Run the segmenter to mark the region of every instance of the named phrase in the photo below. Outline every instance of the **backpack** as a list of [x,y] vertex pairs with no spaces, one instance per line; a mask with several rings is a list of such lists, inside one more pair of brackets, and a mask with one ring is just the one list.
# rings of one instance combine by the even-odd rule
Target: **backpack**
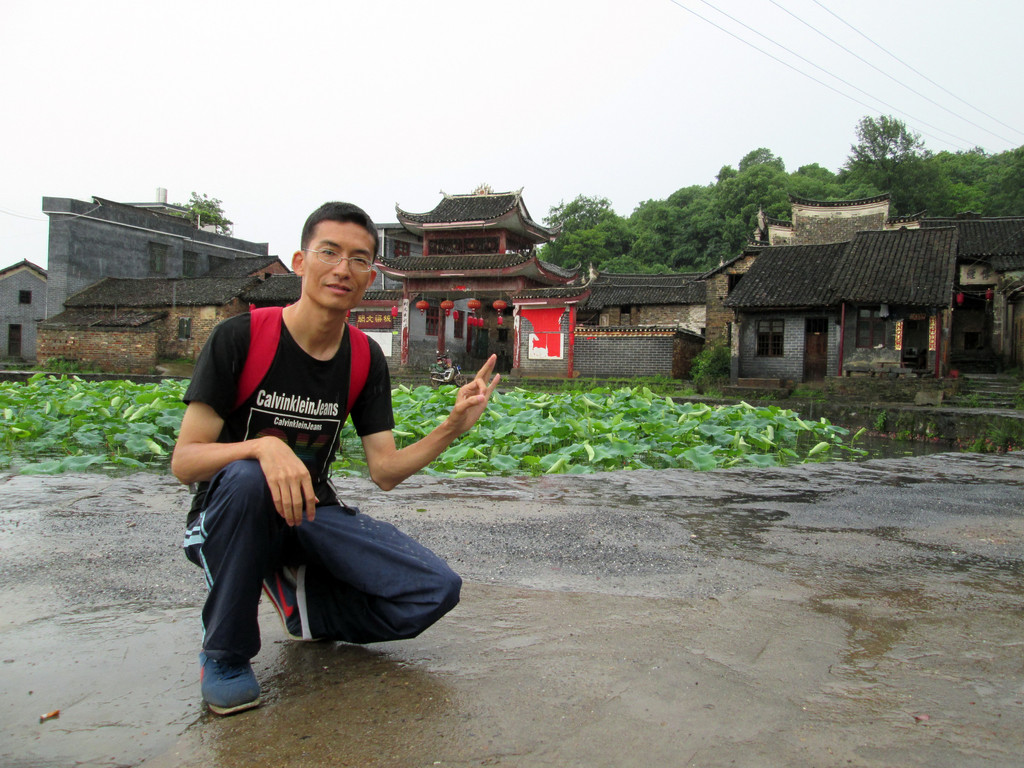
[[[282,307],[250,308],[250,341],[246,360],[238,383],[235,410],[250,397],[269,370],[276,353],[281,331]],[[369,339],[363,331],[348,324],[351,354],[350,377],[348,399],[342,418],[346,418],[365,385],[369,372],[370,358]]]

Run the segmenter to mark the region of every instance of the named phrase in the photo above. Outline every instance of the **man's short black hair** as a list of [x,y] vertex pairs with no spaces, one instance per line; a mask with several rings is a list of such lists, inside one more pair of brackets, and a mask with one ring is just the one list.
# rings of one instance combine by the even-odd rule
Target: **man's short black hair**
[[318,224],[324,221],[333,221],[341,223],[354,223],[360,225],[372,236],[374,244],[374,255],[376,255],[379,245],[378,232],[375,224],[368,214],[356,205],[344,202],[329,202],[322,205],[308,217],[303,227],[301,241],[301,248],[306,249],[312,239],[313,233]]

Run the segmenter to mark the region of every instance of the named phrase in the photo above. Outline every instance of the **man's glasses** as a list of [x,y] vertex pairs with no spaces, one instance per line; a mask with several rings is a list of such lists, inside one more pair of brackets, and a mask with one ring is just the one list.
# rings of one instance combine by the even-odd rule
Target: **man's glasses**
[[310,253],[314,253],[321,262],[331,265],[337,265],[347,260],[349,269],[354,272],[370,272],[372,268],[372,261],[366,257],[356,256],[344,256],[329,248],[319,249],[321,250],[305,249],[302,250]]

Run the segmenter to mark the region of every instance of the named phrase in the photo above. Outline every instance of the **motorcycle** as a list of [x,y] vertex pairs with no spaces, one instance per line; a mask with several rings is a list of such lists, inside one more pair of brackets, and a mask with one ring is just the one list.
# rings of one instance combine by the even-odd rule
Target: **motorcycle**
[[429,370],[431,387],[436,388],[443,384],[453,384],[460,387],[466,383],[466,378],[462,371],[461,367],[457,363],[453,363],[450,356],[446,354],[444,355],[438,355],[436,362],[431,365]]

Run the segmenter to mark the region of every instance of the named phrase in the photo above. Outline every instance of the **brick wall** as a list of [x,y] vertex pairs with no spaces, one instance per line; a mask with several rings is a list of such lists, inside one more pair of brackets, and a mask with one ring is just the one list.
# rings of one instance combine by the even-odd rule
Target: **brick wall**
[[[531,376],[557,378],[565,378],[568,374],[569,319],[570,313],[567,308],[562,315],[559,328],[562,339],[562,359],[548,360],[529,359],[530,334],[534,332],[532,324],[526,316],[520,315],[519,349],[520,365],[519,373],[525,377]],[[578,347],[575,353],[578,354]]]
[[889,202],[885,200],[863,205],[814,207],[799,205],[793,205],[793,244],[819,244],[848,241],[853,239],[856,232],[870,230],[875,231],[882,230],[888,218]]
[[[36,346],[37,322],[44,317],[45,303],[46,281],[35,272],[29,269],[16,269],[0,280],[0,356],[7,357],[15,353],[22,359],[31,360],[36,359]],[[11,326],[20,326],[21,351],[9,349],[12,332]],[[22,291],[30,292],[31,301],[23,304],[20,300]]]
[[88,362],[103,371],[144,374],[153,372],[158,359],[158,334],[155,328],[111,329],[54,329],[40,328],[37,337],[37,358],[40,365],[45,365],[49,359],[58,358]]
[[[801,382],[804,377],[804,358],[806,339],[806,325],[807,315],[800,313],[765,313],[756,315],[743,315],[739,322],[739,347],[740,361],[738,376],[742,378],[768,378],[783,379],[794,382]],[[757,356],[757,324],[759,320],[784,320],[783,356]],[[827,315],[828,337],[826,375],[835,375],[838,367],[839,326],[835,323],[835,314]],[[821,313],[815,313],[814,317],[820,317]]]
[[[166,317],[155,324],[158,337],[158,348],[161,359],[179,359],[196,360],[214,327],[226,319],[248,311],[248,305],[238,299],[234,299],[227,304],[220,306],[179,306],[169,309]],[[184,339],[179,338],[179,325],[183,318],[191,318],[191,336]]]
[[730,327],[735,318],[734,311],[723,304],[728,295],[730,279],[735,280],[735,276],[745,274],[756,259],[756,254],[740,258],[723,271],[712,276],[706,282],[706,299],[705,336],[709,344],[722,344],[730,342]]
[[574,369],[582,376],[619,376],[628,377],[651,376],[672,376],[675,331],[660,331],[620,328],[578,328],[575,342]]

